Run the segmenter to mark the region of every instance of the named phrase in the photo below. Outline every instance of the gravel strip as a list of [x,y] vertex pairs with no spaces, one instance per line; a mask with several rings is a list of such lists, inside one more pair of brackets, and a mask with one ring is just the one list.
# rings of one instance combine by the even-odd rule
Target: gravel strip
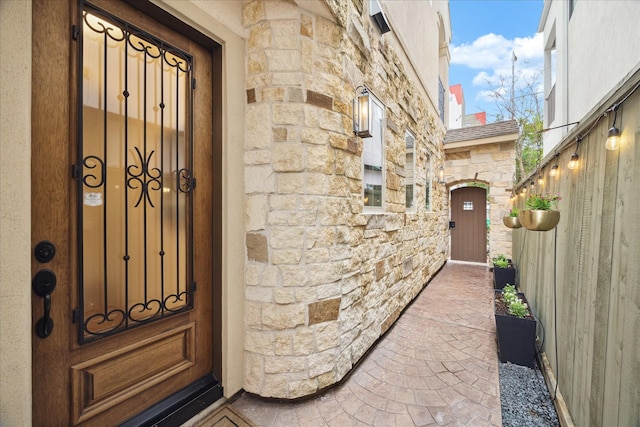
[[539,370],[508,363],[499,363],[500,390],[502,411],[502,422],[504,427],[539,427],[559,426],[557,415],[542,374]]

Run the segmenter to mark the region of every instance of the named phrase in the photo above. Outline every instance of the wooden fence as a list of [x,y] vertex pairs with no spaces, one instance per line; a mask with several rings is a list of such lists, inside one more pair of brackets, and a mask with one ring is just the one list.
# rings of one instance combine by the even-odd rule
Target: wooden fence
[[[544,184],[535,184],[535,192],[560,194],[561,223],[553,230],[546,232],[527,231],[523,228],[513,231],[513,258],[519,270],[519,286],[526,295],[542,326],[538,328],[538,334],[574,423],[579,426],[640,426],[640,90],[633,91],[640,83],[640,72],[634,72],[612,95],[593,110],[568,136],[559,146],[558,156],[552,153],[546,157],[543,169]],[[616,151],[605,150],[606,134],[613,121],[613,112],[604,112],[620,101],[616,124],[622,133],[622,147]],[[568,170],[567,164],[580,138],[578,169]],[[551,178],[550,171],[557,158],[559,175]],[[515,204],[522,208],[526,197],[518,195]]]

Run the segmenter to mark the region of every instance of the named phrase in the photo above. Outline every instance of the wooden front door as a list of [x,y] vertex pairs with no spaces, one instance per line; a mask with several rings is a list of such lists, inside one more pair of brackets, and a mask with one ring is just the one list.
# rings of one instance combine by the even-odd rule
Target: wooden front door
[[92,3],[34,0],[32,148],[33,339],[33,396],[34,426],[103,425],[118,424],[219,371],[219,349],[212,344],[221,331],[212,303],[218,292],[219,255],[214,255],[218,233],[214,212],[214,152],[212,92],[213,68],[211,52],[126,4],[112,0],[97,0]]
[[455,260],[486,263],[487,259],[487,233],[486,222],[487,216],[486,203],[486,189],[477,187],[464,187],[456,189],[451,192],[451,220],[455,225],[451,230],[451,259]]

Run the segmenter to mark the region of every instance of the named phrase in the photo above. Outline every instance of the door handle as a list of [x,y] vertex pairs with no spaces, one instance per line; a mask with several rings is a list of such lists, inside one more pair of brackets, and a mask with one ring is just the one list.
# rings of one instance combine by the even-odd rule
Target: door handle
[[54,272],[48,269],[44,269],[37,272],[32,281],[32,286],[35,293],[44,300],[44,315],[37,321],[35,329],[37,335],[41,338],[47,338],[52,332],[54,325],[53,320],[50,315],[51,309],[51,294],[56,286],[57,278]]

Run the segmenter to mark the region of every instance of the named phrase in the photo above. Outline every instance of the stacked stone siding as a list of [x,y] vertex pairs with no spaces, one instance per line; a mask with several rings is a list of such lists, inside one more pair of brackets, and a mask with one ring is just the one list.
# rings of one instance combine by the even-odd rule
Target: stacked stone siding
[[[416,134],[415,177],[426,177],[428,156],[434,171],[443,163],[444,128],[424,91],[403,69],[399,54],[381,36],[366,13],[360,14],[361,2],[327,0],[325,4],[335,20],[316,15],[288,1],[255,1],[245,3],[243,24],[249,31],[246,53],[246,126],[244,158],[246,215],[245,324],[245,390],[267,397],[295,398],[315,393],[341,380],[392,323],[448,258],[448,213],[446,189],[433,178],[431,211],[425,212],[425,178],[416,182],[417,210],[407,213],[405,206],[405,128]],[[352,131],[352,101],[356,87],[365,84],[385,106],[386,128],[384,137],[386,189],[384,212],[369,213],[363,208],[362,153],[366,141],[355,137]]]

